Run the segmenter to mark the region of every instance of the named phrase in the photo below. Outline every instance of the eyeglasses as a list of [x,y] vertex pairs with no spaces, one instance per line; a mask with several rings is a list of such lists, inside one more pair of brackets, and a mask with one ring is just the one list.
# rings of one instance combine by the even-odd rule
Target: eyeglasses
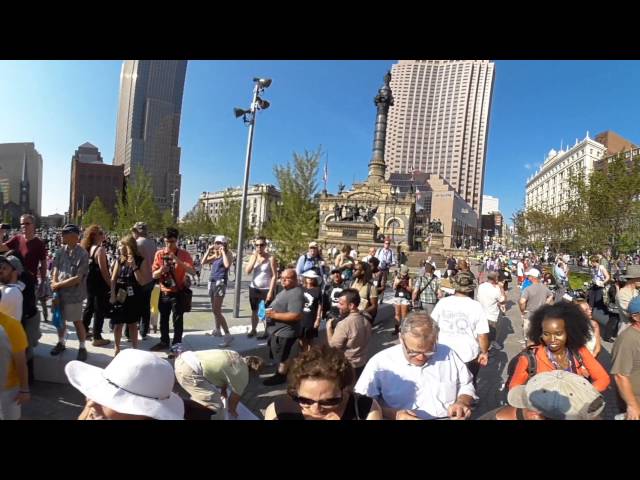
[[405,344],[404,340],[401,340],[404,350],[406,353],[408,357],[413,358],[420,356],[424,356],[428,358],[431,357],[436,354],[437,350],[437,344],[438,343],[434,344],[433,351],[423,352],[414,351],[407,348],[406,344]]
[[258,247],[263,247],[267,245],[263,243],[262,243],[256,243],[255,246]]
[[342,396],[327,399],[319,400],[315,400],[300,396],[296,395],[290,395],[292,399],[302,407],[310,407],[315,404],[322,408],[334,407],[340,404],[343,398]]
[[32,223],[20,223],[21,227],[22,226],[32,225]]

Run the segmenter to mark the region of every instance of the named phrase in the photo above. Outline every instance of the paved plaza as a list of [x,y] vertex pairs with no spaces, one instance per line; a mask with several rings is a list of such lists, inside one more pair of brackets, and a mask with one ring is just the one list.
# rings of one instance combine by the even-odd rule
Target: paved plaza
[[[43,335],[36,360],[36,381],[32,388],[32,399],[23,409],[23,419],[76,419],[85,401],[83,396],[66,382],[63,372],[64,364],[77,356],[77,340],[73,331],[69,335],[66,352],[57,357],[50,357],[49,351],[57,341],[54,330],[50,323],[42,323]],[[476,418],[499,405],[501,388],[506,378],[509,361],[522,349],[522,324],[517,304],[519,289],[512,287],[508,293],[507,312],[501,319],[501,338],[506,337],[503,351],[492,350],[488,366],[481,369],[478,379],[477,389],[480,400],[474,409],[472,418]],[[222,338],[209,336],[204,333],[213,327],[213,316],[210,310],[206,286],[194,287],[193,311],[185,315],[185,328],[183,342],[187,348],[198,350],[215,348],[222,342]],[[234,283],[230,282],[224,302],[223,311],[235,339],[229,348],[245,354],[257,354],[268,360],[268,353],[265,340],[248,339],[246,335],[250,328],[250,314],[247,281],[243,281],[240,315],[236,320],[232,315]],[[262,380],[274,373],[276,366],[265,368],[259,377],[253,375],[241,401],[261,419],[266,408],[275,396],[285,393],[285,385],[267,387],[262,385]],[[392,337],[393,325],[393,306],[385,303],[380,308],[370,345],[370,355],[398,343],[397,337]],[[92,347],[88,341],[89,363],[105,367],[113,357],[113,343],[103,348]],[[605,394],[607,405],[604,414],[604,419],[611,419],[618,412],[614,381]],[[612,344],[602,341],[603,349],[598,359],[606,369],[610,369]],[[146,351],[159,340],[159,332],[139,344]],[[105,323],[105,339],[114,340]],[[389,300],[393,293],[388,289],[384,299]],[[320,331],[320,340],[325,342],[324,331]],[[176,392],[186,395],[177,384]],[[165,359],[167,353],[156,353]],[[131,344],[123,342],[123,349]],[[298,347],[294,347],[294,356]]]

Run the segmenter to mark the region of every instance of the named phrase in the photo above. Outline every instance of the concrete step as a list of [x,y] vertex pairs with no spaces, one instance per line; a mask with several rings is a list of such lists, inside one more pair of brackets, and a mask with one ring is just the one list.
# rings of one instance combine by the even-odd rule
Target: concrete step
[[[49,323],[41,323],[42,336],[38,345],[34,350],[34,375],[36,380],[57,383],[68,383],[64,370],[66,364],[72,360],[76,360],[79,346],[79,342],[74,327],[67,329],[66,350],[57,356],[50,355],[50,351],[56,344],[58,340],[55,328]],[[204,350],[218,347],[223,342],[223,337],[215,337],[206,335],[207,331],[193,330],[195,331],[185,331],[183,335],[184,350]],[[88,355],[87,363],[104,369],[114,357],[114,342],[112,333],[103,333],[103,338],[108,339],[112,342],[104,347],[94,347],[90,341],[85,343]],[[258,340],[246,337],[249,327],[245,326],[229,327],[234,340],[228,348],[242,353],[266,346],[266,340]],[[148,351],[160,340],[160,333],[155,334],[150,333],[145,341],[138,341],[138,349]],[[131,348],[131,342],[121,341],[121,350]],[[153,352],[161,358],[167,358],[167,352]],[[259,333],[264,331],[263,325],[259,324],[258,329]],[[108,323],[106,323],[104,331],[109,332]]]

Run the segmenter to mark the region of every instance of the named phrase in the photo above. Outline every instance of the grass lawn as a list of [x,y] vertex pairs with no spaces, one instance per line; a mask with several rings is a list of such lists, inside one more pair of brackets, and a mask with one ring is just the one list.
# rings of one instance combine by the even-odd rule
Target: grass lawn
[[584,289],[584,282],[590,282],[591,278],[590,274],[575,272],[569,272],[569,282],[570,288],[574,290],[577,289]]

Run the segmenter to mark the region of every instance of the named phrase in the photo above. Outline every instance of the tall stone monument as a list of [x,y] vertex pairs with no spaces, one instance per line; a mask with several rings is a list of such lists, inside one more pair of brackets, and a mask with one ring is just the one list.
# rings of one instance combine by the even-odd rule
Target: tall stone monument
[[393,189],[391,184],[386,180],[386,166],[384,158],[388,110],[393,104],[393,98],[390,86],[391,75],[389,71],[384,78],[384,83],[374,100],[377,110],[374,132],[373,150],[367,180],[362,183],[355,183],[349,191],[340,190],[336,195],[323,194],[320,199],[320,225],[318,241],[325,246],[340,246],[348,244],[363,254],[371,247],[381,246],[385,237],[390,237],[394,246],[408,251],[413,243],[412,235],[415,212],[415,198],[409,195],[403,195]]

